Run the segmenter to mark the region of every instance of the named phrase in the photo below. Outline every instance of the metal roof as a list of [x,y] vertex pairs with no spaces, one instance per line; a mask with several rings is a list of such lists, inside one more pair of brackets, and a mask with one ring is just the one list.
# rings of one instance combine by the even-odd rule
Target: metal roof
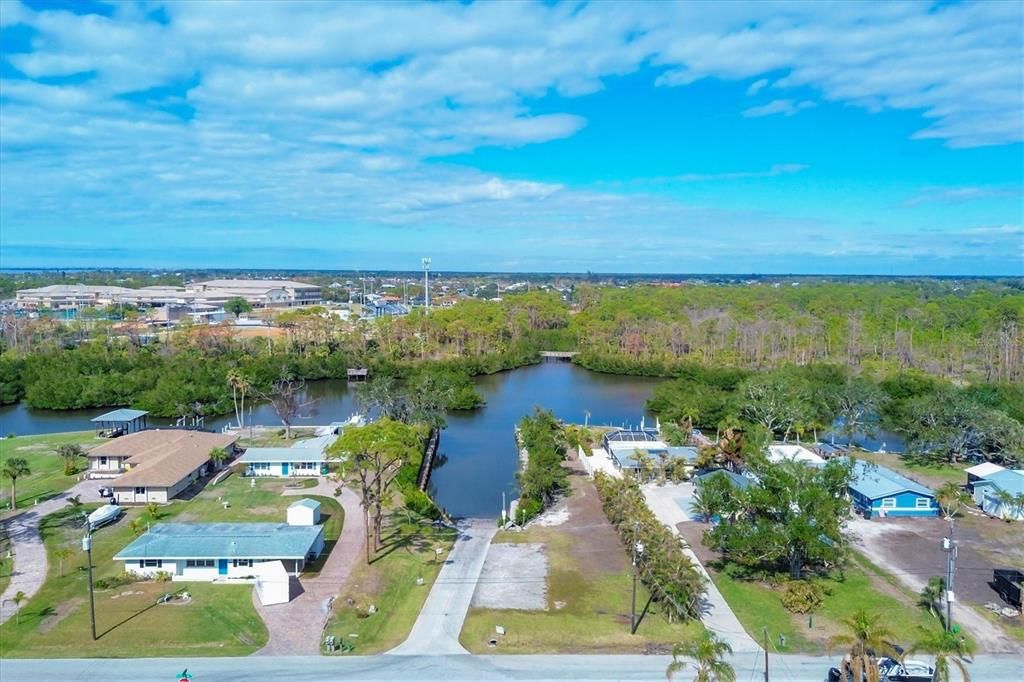
[[245,463],[256,463],[295,462],[324,461],[325,457],[323,453],[315,449],[303,448],[293,448],[271,447],[267,448],[249,448],[237,461]]
[[332,444],[338,439],[338,435],[334,434],[327,434],[329,435],[319,436],[313,438],[300,440],[292,445],[292,449],[314,450],[322,453]]
[[1024,494],[1024,471],[1020,470],[1006,470],[986,476],[982,481],[974,483],[975,487],[981,487],[986,483],[990,484],[1000,490],[1012,495]]
[[111,411],[90,420],[93,422],[108,422],[112,423],[129,422],[149,414],[148,411],[130,409],[123,408]]
[[998,473],[1005,470],[1005,468],[997,464],[990,462],[984,462],[965,469],[965,473],[982,478],[987,478],[994,474]]
[[890,496],[905,492],[912,492],[934,498],[934,492],[930,489],[895,472],[883,466],[878,466],[862,460],[855,460],[853,478],[848,487],[871,500]]
[[321,505],[319,502],[308,498],[304,498],[289,505],[289,508],[294,507],[304,507],[313,510],[319,509]]
[[124,548],[114,556],[114,560],[147,559],[221,559],[240,558],[263,559],[302,559],[309,553],[323,531],[323,526],[302,526],[274,523],[210,523],[206,524],[165,523],[157,525]]

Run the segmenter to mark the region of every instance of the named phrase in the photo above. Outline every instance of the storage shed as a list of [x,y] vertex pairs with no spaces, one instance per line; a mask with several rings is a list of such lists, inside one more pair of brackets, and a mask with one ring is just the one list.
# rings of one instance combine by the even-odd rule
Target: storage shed
[[308,498],[304,498],[289,505],[287,512],[287,521],[289,525],[296,526],[312,526],[320,523],[320,510],[321,506],[319,502]]

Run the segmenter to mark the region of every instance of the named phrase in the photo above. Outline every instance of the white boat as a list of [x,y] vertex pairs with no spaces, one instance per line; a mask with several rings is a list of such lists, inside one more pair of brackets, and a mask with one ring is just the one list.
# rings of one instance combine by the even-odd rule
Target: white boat
[[118,518],[123,512],[122,508],[116,504],[109,504],[101,507],[90,514],[87,521],[90,531],[93,531],[102,526],[112,522]]

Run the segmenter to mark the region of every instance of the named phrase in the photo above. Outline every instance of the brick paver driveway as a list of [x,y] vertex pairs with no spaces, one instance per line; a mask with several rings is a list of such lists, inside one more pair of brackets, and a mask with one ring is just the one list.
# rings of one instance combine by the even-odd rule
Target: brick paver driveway
[[269,631],[269,642],[255,655],[315,655],[320,653],[320,639],[331,610],[331,602],[338,594],[360,557],[365,540],[365,531],[362,521],[362,512],[358,496],[346,487],[339,498],[333,494],[338,484],[322,479],[315,488],[285,490],[286,495],[319,495],[336,498],[344,509],[345,517],[342,533],[318,576],[301,580],[301,593],[289,603],[266,606],[261,605],[253,589],[253,600]]

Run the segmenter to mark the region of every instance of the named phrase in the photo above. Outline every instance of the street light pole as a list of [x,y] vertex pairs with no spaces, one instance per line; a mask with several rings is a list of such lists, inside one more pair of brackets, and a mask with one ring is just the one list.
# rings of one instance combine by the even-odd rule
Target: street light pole
[[96,632],[96,622],[95,615],[94,594],[93,575],[91,549],[91,528],[87,526],[87,531],[82,540],[83,549],[87,555],[88,580],[90,607],[90,614],[91,634],[93,642],[97,639]]

